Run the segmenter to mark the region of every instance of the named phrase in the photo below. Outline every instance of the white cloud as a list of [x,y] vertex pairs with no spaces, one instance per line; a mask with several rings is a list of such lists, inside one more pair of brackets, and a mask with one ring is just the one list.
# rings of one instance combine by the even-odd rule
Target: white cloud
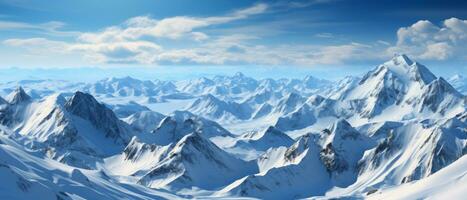
[[260,14],[266,11],[268,6],[265,4],[257,4],[257,5],[244,9],[236,11],[230,14],[224,16],[206,17],[205,18],[184,16],[176,16],[159,20],[153,19],[148,16],[140,16],[128,19],[126,22],[119,26],[115,26],[109,27],[100,32],[94,33],[86,33],[80,36],[80,40],[84,42],[94,42],[119,41],[133,39],[137,39],[143,36],[148,36],[156,38],[160,38],[179,39],[185,37],[198,41],[204,40],[208,38],[208,35],[202,32],[194,30],[201,28],[217,24],[227,23],[236,20],[244,19],[252,15]]
[[383,40],[377,40],[377,44],[378,43],[382,45],[389,46],[392,45],[388,42]]
[[457,57],[462,58],[467,50],[467,20],[462,20],[455,18],[445,19],[441,26],[438,26],[427,20],[421,20],[408,27],[402,27],[397,32],[397,41],[396,45],[388,49],[388,53],[397,53],[395,52],[405,53],[421,59],[438,60],[444,60]]
[[162,47],[154,43],[145,41],[121,41],[123,42],[100,43],[88,43],[90,44],[82,43],[68,44],[68,50],[72,52],[80,52],[86,57],[95,62],[100,63],[136,63],[149,64],[153,63],[156,55],[162,51]]
[[[220,24],[242,19],[265,12],[268,6],[265,4],[257,4],[248,8],[235,11],[227,15],[201,18],[202,17],[176,16],[159,20],[146,16],[141,16],[130,18],[120,25],[104,28],[102,31],[82,33],[78,35],[75,42],[63,42],[50,40],[43,38],[17,39],[4,40],[3,44],[11,46],[23,47],[31,52],[36,53],[41,51],[45,54],[57,51],[61,53],[79,53],[93,62],[102,63],[132,63],[155,64],[166,59],[174,59],[174,63],[179,58],[178,54],[183,53],[192,58],[186,61],[207,63],[210,60],[219,60],[196,55],[200,53],[199,49],[193,50],[178,50],[164,49],[152,39],[166,38],[174,40],[182,38],[187,38],[194,41],[203,41],[210,38],[207,34],[195,29],[197,29],[216,24]],[[5,23],[0,23],[0,28],[9,29],[37,29],[39,26],[21,23]],[[63,26],[63,23],[55,22],[49,22],[40,26],[44,30],[53,31]],[[43,46],[52,48],[44,49]]]
[[68,51],[68,43],[59,41],[55,41],[44,38],[29,38],[27,39],[11,39],[5,40],[4,39],[3,44],[11,46],[19,47],[23,47],[27,49],[31,52],[35,54],[47,54],[54,53],[54,54],[58,53],[60,54],[69,52]]
[[[258,4],[248,8],[231,12],[226,15],[206,17],[177,16],[161,19],[155,19],[148,16],[140,16],[131,18],[118,25],[107,27],[99,31],[77,34],[72,42],[56,41],[45,38],[13,39],[3,41],[4,45],[24,48],[35,54],[55,55],[64,54],[75,54],[83,57],[93,63],[123,63],[146,64],[213,64],[217,65],[228,64],[290,65],[312,66],[317,65],[339,65],[350,62],[386,58],[396,53],[406,53],[418,59],[443,60],[458,57],[466,58],[464,54],[467,43],[467,21],[454,18],[448,19],[438,26],[426,20],[419,21],[410,26],[400,28],[397,32],[397,40],[394,44],[381,40],[366,44],[354,42],[338,43],[334,39],[332,45],[289,44],[285,42],[278,44],[264,43],[264,34],[254,34],[261,31],[239,31],[244,34],[227,33],[220,31],[215,31],[208,35],[204,28],[217,24],[222,24],[243,19],[266,12],[269,7],[265,4]],[[17,29],[57,31],[65,25],[60,22],[51,22],[39,25],[0,21],[0,29]],[[336,38],[332,33],[319,33],[314,37],[325,38]]]
[[258,38],[242,35],[233,35],[219,38],[203,45],[195,48],[168,50],[161,52],[157,59],[161,62],[179,63],[183,62],[207,64],[246,64],[273,65],[286,65],[290,64],[295,65],[309,66],[318,65],[338,65],[348,61],[367,59],[367,56],[373,55],[371,46],[358,43],[352,43],[341,45],[330,46],[304,45],[285,45],[273,46],[255,45],[248,41],[258,39]]

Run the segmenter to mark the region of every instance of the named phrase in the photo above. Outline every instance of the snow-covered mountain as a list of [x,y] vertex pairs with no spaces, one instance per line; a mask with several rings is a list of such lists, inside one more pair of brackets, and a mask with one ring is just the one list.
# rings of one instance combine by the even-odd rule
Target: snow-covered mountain
[[167,156],[162,160],[137,182],[152,188],[159,188],[165,186],[169,186],[173,189],[178,189],[195,187],[212,190],[228,184],[246,175],[257,172],[256,167],[253,162],[246,162],[231,155],[223,151],[213,143],[203,137],[199,133],[194,132],[183,137],[168,151]]
[[131,199],[183,199],[180,197],[161,190],[148,189],[136,184],[120,183],[114,178],[109,176],[105,171],[99,170],[88,170],[69,166],[48,158],[37,156],[37,152],[32,151],[10,138],[10,132],[3,127],[0,127],[0,175],[3,181],[0,187],[1,192],[0,197],[3,199],[33,199],[37,198],[44,199],[116,199],[124,198]]
[[123,119],[123,121],[124,121],[130,125],[135,131],[140,132],[150,132],[156,129],[159,124],[165,117],[164,115],[153,111],[148,110],[146,111],[140,111],[133,114]]
[[455,199],[465,196],[465,155],[467,151],[467,116],[464,86],[465,78],[459,75],[446,80],[433,74],[428,68],[404,55],[398,55],[360,77],[347,77],[337,81],[329,81],[307,76],[302,79],[267,79],[257,80],[240,73],[229,76],[218,76],[176,81],[140,80],[130,77],[110,78],[88,83],[77,83],[53,80],[22,80],[0,84],[0,177],[6,181],[0,188],[0,199],[115,199],[119,198],[134,199],[228,199],[247,198],[270,199],[297,199],[301,198],[322,199],[382,199],[399,197],[403,199],[451,197]]
[[256,131],[248,132],[240,136],[240,140],[236,141],[235,147],[252,148],[257,150],[264,151],[270,148],[279,147],[281,146],[288,147],[295,141],[283,132],[279,130],[272,126],[270,126],[262,131]]
[[79,92],[76,92],[71,98],[67,100],[59,94],[52,95],[41,101],[32,101],[20,87],[10,95],[11,99],[10,103],[5,109],[1,115],[1,123],[6,126],[34,142],[32,148],[43,151],[47,156],[59,161],[73,166],[77,166],[87,168],[93,168],[96,160],[120,152],[128,141],[131,134],[126,124],[119,120],[112,111],[96,101],[91,95]]

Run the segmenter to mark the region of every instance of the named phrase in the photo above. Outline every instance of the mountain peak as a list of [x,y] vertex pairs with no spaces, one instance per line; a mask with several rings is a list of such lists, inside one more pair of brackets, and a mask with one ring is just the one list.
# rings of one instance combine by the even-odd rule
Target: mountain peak
[[99,103],[92,95],[78,91],[65,103],[65,109],[74,115],[86,120],[89,120],[92,125],[99,129],[104,131],[107,137],[115,138],[117,143],[125,143],[126,137],[125,132],[121,126],[120,122],[116,115],[108,108],[103,104]]
[[244,77],[245,75],[241,72],[236,72],[234,75],[234,77]]
[[403,54],[395,54],[393,58],[391,60],[395,65],[399,65],[401,64],[409,66],[413,64],[414,63],[407,55]]
[[28,101],[32,98],[28,95],[26,93],[21,86],[19,86],[8,96],[8,100],[10,104],[17,104]]
[[80,107],[86,105],[93,105],[98,104],[98,103],[93,96],[87,93],[84,93],[80,91],[78,91],[74,93],[74,94],[68,101],[66,104],[68,108],[74,108],[80,106]]
[[331,126],[330,130],[334,133],[337,132],[337,133],[347,131],[352,131],[355,129],[344,119],[339,119]]

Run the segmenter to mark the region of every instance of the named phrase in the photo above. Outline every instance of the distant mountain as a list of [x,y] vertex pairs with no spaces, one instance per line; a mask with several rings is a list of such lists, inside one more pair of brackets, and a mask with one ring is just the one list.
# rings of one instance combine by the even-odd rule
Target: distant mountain
[[231,120],[240,119],[250,119],[251,111],[249,107],[235,102],[220,100],[212,95],[208,94],[199,98],[192,103],[188,106],[187,110],[196,114],[207,117],[211,119]]
[[240,139],[236,142],[235,146],[245,148],[252,148],[257,150],[264,151],[270,148],[278,147],[282,146],[287,147],[293,144],[294,140],[287,135],[281,131],[270,125],[267,129],[260,131],[254,131],[246,133],[240,136]]
[[180,139],[186,135],[191,133],[196,132],[202,135],[207,138],[216,137],[218,136],[223,137],[234,137],[231,133],[215,122],[211,121],[195,115],[189,112],[185,111],[177,111],[161,120],[157,128],[152,131],[153,139],[152,139],[155,143],[164,145],[178,141]]
[[32,99],[31,98],[28,94],[26,94],[22,87],[18,87],[17,89],[8,95],[7,100],[9,104],[15,105],[28,102]]
[[143,111],[137,112],[123,119],[126,123],[128,123],[131,127],[135,129],[135,131],[142,132],[150,132],[156,129],[159,124],[166,116],[156,112],[147,110],[149,111]]
[[467,93],[467,78],[461,75],[457,74],[448,79],[448,82],[458,91],[464,95],[466,95]]

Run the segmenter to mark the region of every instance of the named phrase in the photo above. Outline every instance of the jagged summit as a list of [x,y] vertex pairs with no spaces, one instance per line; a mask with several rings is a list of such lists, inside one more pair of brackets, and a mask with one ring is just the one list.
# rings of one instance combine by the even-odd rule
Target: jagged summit
[[412,65],[414,63],[407,55],[403,54],[395,54],[393,58],[390,60],[396,65],[400,65],[400,64],[408,66]]
[[270,126],[265,129],[261,131],[254,131],[246,133],[241,135],[241,139],[236,142],[235,146],[239,147],[248,148],[252,148],[260,151],[264,151],[272,147],[274,148],[282,146],[284,147],[288,147],[294,143],[294,140],[286,134],[273,126]]
[[430,110],[433,112],[444,114],[456,108],[460,108],[459,110],[465,110],[465,103],[466,101],[464,96],[455,89],[445,80],[441,76],[428,85],[423,92],[424,95],[420,98],[419,107],[420,113],[426,110]]
[[355,110],[361,117],[368,118],[373,118],[384,113],[388,108],[395,107],[400,108],[402,114],[400,118],[394,118],[399,121],[404,115],[408,118],[416,114],[407,112],[409,110],[402,107],[416,107],[417,100],[426,96],[426,88],[431,87],[430,84],[434,82],[437,78],[428,68],[416,62],[411,60],[405,55],[399,55],[370,71],[360,80],[358,84],[348,87],[343,87],[343,89],[332,96],[343,102],[349,102]]
[[219,136],[232,136],[232,134],[223,128],[217,123],[193,114],[187,111],[176,111],[162,119],[158,126],[151,133],[153,134],[152,143],[160,145],[166,145],[178,141],[186,135],[196,132],[200,134],[204,137],[209,138]]
[[399,78],[413,81],[422,82],[422,84],[428,84],[437,77],[427,68],[423,65],[411,60],[408,56],[403,54],[401,55],[397,55],[390,60],[391,61],[386,62],[379,67],[387,68]]
[[26,93],[21,86],[19,86],[10,94],[9,94],[7,98],[9,103],[15,105],[23,102],[27,102],[31,100],[31,97],[27,94]]
[[154,167],[137,182],[152,188],[159,188],[168,185],[177,190],[193,186],[205,189],[214,189],[227,184],[242,177],[247,174],[256,172],[257,168],[251,162],[249,163],[235,157],[225,152],[207,139],[195,132],[182,137],[167,154],[167,157],[160,162],[160,164]]
[[65,109],[69,112],[74,115],[90,121],[96,128],[100,129],[105,132],[106,136],[116,139],[120,143],[124,144],[129,140],[126,131],[121,122],[117,117],[113,111],[108,108],[103,104],[99,103],[92,95],[78,91],[65,103]]
[[358,132],[344,119],[338,119],[330,128],[330,132],[333,133],[353,132]]

